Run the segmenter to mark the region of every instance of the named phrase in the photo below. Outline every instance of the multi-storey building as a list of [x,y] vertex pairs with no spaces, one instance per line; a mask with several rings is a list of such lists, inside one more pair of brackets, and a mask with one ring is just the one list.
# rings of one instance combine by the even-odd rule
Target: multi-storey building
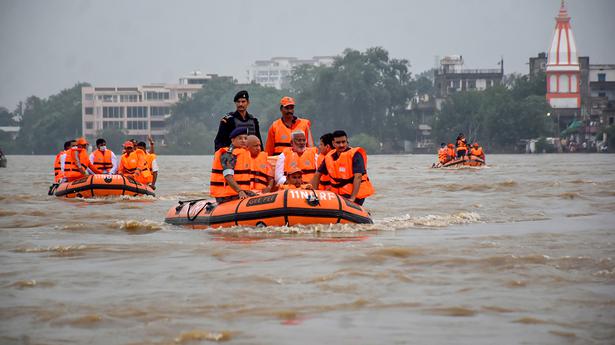
[[595,65],[590,65],[589,76],[589,83],[591,95],[591,108],[590,112],[592,120],[599,122],[602,125],[615,125],[615,64],[597,64]]
[[247,72],[247,76],[249,83],[253,82],[264,86],[273,87],[277,89],[287,88],[288,86],[289,78],[294,67],[305,64],[317,66],[332,66],[335,57],[329,56],[315,56],[310,59],[299,59],[295,57],[275,57],[269,60],[258,60],[253,63]]
[[233,78],[231,77],[220,77],[216,75],[202,75],[197,71],[181,79],[179,84],[153,84],[130,87],[119,86],[105,87],[82,87],[82,134],[90,140],[94,140],[100,131],[110,128],[122,130],[129,137],[144,140],[147,136],[151,136],[158,142],[164,145],[164,136],[166,132],[166,121],[171,115],[171,107],[180,100],[188,98],[201,89],[202,85],[215,78]]
[[464,61],[461,55],[447,56],[440,60],[440,65],[434,74],[437,103],[438,109],[442,101],[449,95],[456,92],[465,91],[481,91],[494,86],[501,85],[504,73],[503,59],[500,62],[500,68],[492,69],[464,69]]

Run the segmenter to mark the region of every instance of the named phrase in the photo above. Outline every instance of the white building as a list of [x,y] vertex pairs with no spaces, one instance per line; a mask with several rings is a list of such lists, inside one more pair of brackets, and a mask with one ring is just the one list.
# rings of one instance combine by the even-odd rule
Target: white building
[[288,87],[289,77],[294,67],[305,64],[317,66],[331,66],[334,60],[334,56],[315,56],[310,59],[299,59],[295,57],[275,57],[269,60],[258,60],[253,63],[247,72],[248,82],[254,82],[261,85],[280,89]]
[[179,84],[154,84],[131,87],[114,86],[110,87],[82,87],[82,134],[89,139],[95,140],[98,132],[108,128],[116,128],[124,131],[128,137],[143,140],[150,135],[158,142],[164,144],[164,136],[166,132],[166,121],[171,115],[171,107],[180,100],[190,97],[201,89],[202,85],[214,78],[233,78],[231,77],[220,77],[214,74],[203,75],[199,72],[194,72],[189,75],[181,78]]

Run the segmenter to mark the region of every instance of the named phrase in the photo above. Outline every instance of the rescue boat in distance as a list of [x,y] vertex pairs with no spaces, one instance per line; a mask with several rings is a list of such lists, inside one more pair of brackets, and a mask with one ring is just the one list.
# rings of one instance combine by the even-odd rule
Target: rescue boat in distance
[[60,197],[73,198],[77,197],[88,198],[97,197],[120,196],[124,195],[131,196],[136,196],[145,195],[156,196],[152,188],[136,181],[130,177],[119,175],[114,175],[96,174],[87,176],[77,180],[69,182],[64,182],[55,188],[55,196]]
[[361,206],[346,199],[330,191],[316,191],[300,189],[289,189],[255,196],[244,199],[217,204],[214,200],[198,200],[180,201],[178,206],[170,208],[166,215],[165,222],[176,225],[191,227],[195,229],[216,228],[238,226],[292,226],[296,225],[349,223],[360,224],[369,224],[373,223],[367,210]]
[[484,166],[487,164],[483,160],[479,158],[473,159],[465,159],[459,158],[461,159],[457,159],[449,161],[443,164],[435,164],[431,167],[436,168],[449,168],[470,167],[479,167]]

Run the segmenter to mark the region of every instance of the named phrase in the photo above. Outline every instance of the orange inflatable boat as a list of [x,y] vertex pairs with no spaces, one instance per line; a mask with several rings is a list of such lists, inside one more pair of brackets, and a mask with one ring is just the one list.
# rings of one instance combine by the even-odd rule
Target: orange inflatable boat
[[350,201],[330,191],[317,191],[298,189],[291,189],[254,196],[244,199],[218,204],[213,200],[203,200],[180,201],[178,206],[170,208],[164,221],[171,224],[187,226],[197,229],[239,226],[291,226],[295,225],[344,223],[367,224],[372,223],[369,213],[361,206]]
[[473,159],[466,158],[468,159],[459,158],[461,159],[455,159],[450,161],[443,164],[438,163],[433,165],[432,167],[435,168],[447,168],[468,167],[478,167],[486,165],[485,161],[479,158]]
[[[55,196],[71,198],[78,197],[89,198],[96,197],[117,196],[126,195],[130,196],[149,195],[154,196],[155,194],[152,188],[136,181],[130,177],[119,175],[111,175],[98,174],[89,176],[70,182],[66,182],[59,185],[55,190]],[[50,191],[52,195],[55,184]]]

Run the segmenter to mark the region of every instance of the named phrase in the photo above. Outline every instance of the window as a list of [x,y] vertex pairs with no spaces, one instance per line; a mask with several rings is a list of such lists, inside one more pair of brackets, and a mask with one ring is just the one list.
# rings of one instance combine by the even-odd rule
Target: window
[[85,114],[88,115],[93,115],[93,107],[86,107],[85,110]]
[[476,89],[476,80],[469,80],[467,81],[468,85],[467,83],[467,88],[471,90]]
[[120,95],[120,102],[137,102],[138,100],[138,95],[134,94],[130,94],[132,95]]
[[121,121],[103,121],[103,129],[112,128],[119,129],[123,129],[123,122]]
[[88,129],[93,129],[93,122],[89,121],[86,121],[85,124],[85,128]]
[[549,79],[549,92],[553,93],[557,92],[557,78],[555,75],[551,75]]
[[166,115],[170,113],[170,108],[168,107],[150,107],[151,115],[152,116],[162,116]]
[[84,97],[84,99],[88,101],[92,101],[94,99],[93,94],[85,94]]
[[615,118],[613,117],[609,117],[609,125],[613,125],[615,121]]
[[601,82],[605,82],[606,80],[606,74],[604,73],[600,73],[596,76],[598,76],[598,81]]
[[117,95],[102,95],[102,101],[105,102],[117,102]]
[[145,93],[145,98],[148,100],[169,100],[169,92],[157,92],[149,91]]
[[576,75],[571,75],[570,78],[570,92],[575,93],[577,92],[577,79]]
[[598,95],[598,97],[606,97],[606,92],[599,92]]
[[152,121],[151,124],[151,129],[164,129],[165,127],[165,121]]
[[569,76],[567,75],[560,75],[559,78],[559,88],[558,92],[561,93],[568,93],[569,91]]
[[146,129],[148,128],[147,123],[147,121],[128,121],[127,125],[127,129],[137,129],[135,130],[142,129]]
[[129,107],[131,106],[127,107],[127,117],[130,118],[143,118],[147,117],[147,107]]
[[122,107],[103,107],[103,118],[118,118],[123,117],[124,113],[124,108]]

